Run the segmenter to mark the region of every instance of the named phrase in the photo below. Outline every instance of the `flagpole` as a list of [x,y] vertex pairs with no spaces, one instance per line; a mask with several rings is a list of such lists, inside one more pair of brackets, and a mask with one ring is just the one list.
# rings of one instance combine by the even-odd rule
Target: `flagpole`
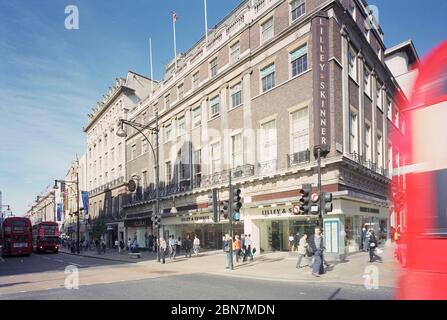
[[207,0],[204,0],[204,4],[205,18],[205,29],[206,43],[208,43],[208,27],[207,10]]
[[149,41],[150,57],[150,70],[151,86],[151,94],[152,96],[153,88],[153,68],[152,51],[152,42],[150,37]]
[[177,53],[176,46],[176,30],[175,26],[176,18],[176,13],[174,13],[173,16],[173,27],[174,43],[174,54],[175,66],[175,70],[177,70],[177,56],[176,51]]

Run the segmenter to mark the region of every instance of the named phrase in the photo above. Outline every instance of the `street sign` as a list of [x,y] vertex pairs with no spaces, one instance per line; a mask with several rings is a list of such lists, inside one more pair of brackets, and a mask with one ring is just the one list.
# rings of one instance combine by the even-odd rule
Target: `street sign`
[[300,213],[300,206],[298,205],[294,205],[293,208],[293,212],[296,216],[297,215]]
[[127,187],[129,191],[130,192],[135,192],[136,190],[136,182],[133,180],[129,180],[128,185],[127,183]]
[[318,202],[319,198],[319,196],[317,192],[313,192],[315,193],[312,193],[311,197],[311,201],[315,203]]

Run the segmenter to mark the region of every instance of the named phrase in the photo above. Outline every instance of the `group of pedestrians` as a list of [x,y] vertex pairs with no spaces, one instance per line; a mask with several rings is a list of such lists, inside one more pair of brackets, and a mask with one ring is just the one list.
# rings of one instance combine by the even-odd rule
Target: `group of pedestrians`
[[373,262],[376,260],[382,262],[382,258],[376,254],[376,250],[378,249],[378,242],[377,238],[373,229],[368,229],[365,225],[362,229],[363,243],[363,249],[365,252],[369,252],[369,256],[370,258],[369,262]]
[[174,235],[171,235],[168,240],[168,243],[162,236],[159,241],[160,251],[160,257],[164,265],[167,255],[169,255],[170,260],[175,260],[176,256],[181,254],[181,250],[183,249],[185,253],[185,257],[191,258],[192,254],[198,257],[200,249],[200,240],[196,235],[192,241],[189,235],[182,241],[180,237],[177,240]]
[[256,250],[253,246],[250,234],[246,235],[244,234],[240,235],[235,235],[234,242],[229,234],[226,234],[223,239],[223,250],[226,254],[226,258],[227,264],[226,268],[228,269],[231,267],[231,263],[233,258],[230,248],[232,248],[233,254],[235,258],[237,263],[240,263],[240,261],[245,262],[248,260],[253,261]]

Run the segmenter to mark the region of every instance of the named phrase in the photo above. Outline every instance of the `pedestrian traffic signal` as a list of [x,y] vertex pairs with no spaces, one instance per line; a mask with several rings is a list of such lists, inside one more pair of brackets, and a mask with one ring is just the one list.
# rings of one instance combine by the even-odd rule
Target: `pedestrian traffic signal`
[[214,188],[213,190],[212,188],[212,193],[208,195],[208,210],[213,213],[214,221],[214,222],[218,222],[220,221],[220,217],[217,206],[217,193],[218,189]]
[[233,203],[232,201],[233,216],[233,220],[235,221],[239,221],[240,219],[240,210],[242,206],[242,202],[241,201],[242,199],[240,195],[241,195],[241,191],[239,188],[233,187],[232,188],[232,197]]
[[300,214],[305,215],[309,214],[311,204],[310,201],[310,194],[312,190],[312,185],[310,184],[303,184],[302,188],[299,191],[300,198],[299,201],[300,210]]
[[324,192],[323,195],[323,202],[322,207],[324,208],[324,212],[332,212],[333,208],[332,199],[332,193],[326,192]]
[[220,202],[220,213],[221,219],[228,219],[229,215],[229,201],[227,200],[225,200]]

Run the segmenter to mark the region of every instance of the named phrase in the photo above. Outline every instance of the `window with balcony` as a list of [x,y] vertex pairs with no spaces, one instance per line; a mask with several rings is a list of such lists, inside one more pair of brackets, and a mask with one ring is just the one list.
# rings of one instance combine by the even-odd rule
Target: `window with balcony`
[[274,34],[273,17],[271,17],[271,18],[261,25],[261,42],[264,43],[268,41],[273,38]]
[[379,134],[377,136],[377,160],[378,166],[379,168],[383,168],[383,143],[382,136],[383,135]]
[[199,127],[201,124],[201,108],[200,106],[192,110],[192,124],[193,128]]
[[220,142],[216,142],[216,143],[211,144],[211,171],[212,173],[216,173],[221,171],[221,159]]
[[201,180],[202,171],[201,164],[201,150],[195,150],[193,154],[193,174],[194,182],[195,186],[200,186]]
[[197,89],[199,87],[200,81],[200,76],[199,72],[195,72],[197,73],[193,74],[192,79],[193,85],[193,89]]
[[210,63],[210,77],[213,78],[217,75],[217,72],[218,62],[217,58],[214,58]]
[[292,21],[294,21],[299,18],[305,14],[305,0],[295,0],[291,2],[291,11]]
[[234,63],[238,61],[240,57],[240,42],[238,41],[230,47],[230,63]]
[[218,95],[214,97],[210,100],[210,118],[213,118],[219,115],[220,111],[220,96]]
[[271,89],[275,86],[275,64],[273,63],[266,67],[261,70],[261,72],[262,92],[265,92]]
[[165,164],[165,179],[166,184],[170,184],[172,177],[172,170],[171,161],[167,161]]
[[382,101],[382,91],[381,87],[382,87],[381,83],[378,81],[377,80],[376,87],[376,103],[377,107],[381,110],[383,110]]
[[242,83],[239,83],[234,86],[230,88],[231,102],[231,107],[234,108],[241,105],[242,103]]
[[184,95],[184,86],[185,85],[181,84],[177,87],[178,95],[178,100],[179,100],[183,99]]
[[148,173],[147,171],[143,171],[142,174],[142,186],[145,191],[148,186]]
[[231,152],[232,152],[231,156],[232,162],[232,167],[235,168],[243,165],[243,142],[242,133],[241,133],[231,137],[232,141],[232,147]]
[[307,44],[290,53],[291,67],[291,71],[292,77],[296,76],[302,73],[307,70],[308,65],[307,62]]
[[309,148],[309,120],[308,107],[301,109],[291,113],[291,133],[290,131],[291,137],[291,155],[297,155],[301,153],[306,152]]
[[351,110],[350,119],[350,123],[349,127],[350,131],[350,153],[353,154],[358,154],[358,117],[357,113]]

